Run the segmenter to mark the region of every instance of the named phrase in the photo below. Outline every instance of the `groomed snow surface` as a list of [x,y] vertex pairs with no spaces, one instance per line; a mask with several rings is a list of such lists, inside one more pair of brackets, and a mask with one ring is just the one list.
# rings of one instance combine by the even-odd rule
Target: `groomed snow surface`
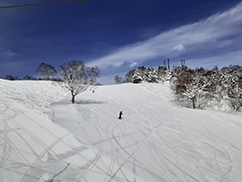
[[[94,93],[88,91],[78,95],[76,104],[70,104],[71,97],[69,93],[47,81],[12,81],[0,80],[0,182],[7,182],[146,182],[242,182],[242,115],[217,111],[195,110],[181,107],[173,103],[169,83],[161,84],[152,84],[148,83],[101,86],[97,87]],[[118,115],[121,110],[123,111],[123,119],[119,120]]]

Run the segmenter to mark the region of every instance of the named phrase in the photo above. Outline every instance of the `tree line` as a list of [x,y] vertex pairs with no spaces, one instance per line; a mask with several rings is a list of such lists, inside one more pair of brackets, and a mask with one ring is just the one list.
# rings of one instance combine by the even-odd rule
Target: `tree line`
[[197,108],[201,109],[208,108],[216,106],[219,108],[227,106],[234,111],[238,112],[242,112],[242,67],[237,65],[231,65],[228,67],[223,67],[220,71],[217,66],[211,70],[206,70],[201,67],[196,69],[190,69],[185,66],[180,67],[174,70],[170,81],[176,100],[185,105],[191,106],[195,109]]
[[116,83],[142,83],[140,82],[158,83],[162,82],[169,81],[173,92],[175,101],[187,107],[190,107],[196,109],[202,109],[215,107],[219,108],[228,107],[232,110],[236,112],[242,112],[242,67],[237,65],[231,65],[228,67],[224,67],[220,70],[216,67],[210,70],[206,70],[202,68],[191,69],[185,66],[185,60],[182,60],[182,66],[178,67],[173,67],[172,71],[165,66],[159,66],[157,70],[153,67],[147,66],[147,69],[143,66],[132,70],[127,73],[124,78],[118,76],[118,75],[114,77]]
[[32,76],[28,75],[27,75],[24,77],[22,79],[17,76],[12,76],[11,74],[6,76],[4,79],[12,81],[15,80],[55,80],[58,78],[56,77],[58,72],[56,70],[54,66],[44,63],[41,63],[37,69],[36,70],[37,73],[45,77],[43,78],[36,78]]

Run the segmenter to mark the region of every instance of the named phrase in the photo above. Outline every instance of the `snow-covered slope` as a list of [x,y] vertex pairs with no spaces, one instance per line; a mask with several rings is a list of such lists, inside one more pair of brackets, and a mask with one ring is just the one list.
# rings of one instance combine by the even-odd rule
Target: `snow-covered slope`
[[[98,87],[93,94],[91,91],[78,95],[76,104],[70,104],[70,94],[48,82],[42,81],[11,81],[0,80],[0,181],[6,182],[13,181],[35,182],[54,181],[68,182],[72,181],[105,182],[117,181],[142,182],[181,182],[206,181],[213,182],[217,181],[238,182],[242,181],[242,116],[223,112],[186,109],[177,106],[171,102],[172,98],[168,83],[162,84],[128,84],[105,86]],[[119,121],[118,114],[122,110],[124,114],[123,119]]]

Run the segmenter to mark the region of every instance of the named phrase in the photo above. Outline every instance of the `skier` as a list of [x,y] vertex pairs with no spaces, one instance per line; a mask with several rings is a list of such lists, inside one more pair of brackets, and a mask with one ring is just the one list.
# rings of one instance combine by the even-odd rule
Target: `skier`
[[122,119],[122,115],[123,115],[122,111],[120,111],[119,116],[118,120],[119,119]]

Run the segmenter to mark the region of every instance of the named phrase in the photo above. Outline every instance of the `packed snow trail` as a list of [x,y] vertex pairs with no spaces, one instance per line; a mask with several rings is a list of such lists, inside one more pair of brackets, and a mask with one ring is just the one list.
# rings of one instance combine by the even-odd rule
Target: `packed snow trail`
[[[92,146],[99,151],[98,157],[95,166],[100,166],[99,175],[99,181],[139,181],[136,177],[140,177],[146,181],[236,181],[240,181],[242,166],[239,162],[242,158],[242,144],[240,139],[242,135],[241,115],[237,115],[214,111],[209,111],[195,110],[177,107],[171,100],[169,85],[155,84],[142,84],[138,85],[128,84],[123,85],[104,86],[97,89],[95,93],[87,92],[82,94],[77,97],[77,103],[74,105],[70,105],[68,100],[59,104],[53,105],[54,116],[53,121],[70,130],[71,131],[79,122],[82,126],[73,133],[76,136],[81,138],[86,141]],[[94,170],[89,169],[90,176],[86,175],[87,181],[95,181],[92,176]],[[118,120],[118,113],[122,110],[125,116],[122,120]],[[102,166],[104,157],[109,157],[109,161],[105,159],[105,163],[109,163],[105,168]],[[132,175],[125,173],[124,170],[132,171]]]
[[[19,81],[13,82],[0,80],[0,151],[1,155],[0,162],[0,181],[26,181],[31,182],[58,181],[113,182],[117,181],[142,182],[192,182],[196,181],[215,182],[240,182],[242,178],[242,141],[242,116],[223,112],[186,109],[177,106],[171,102],[172,98],[168,84],[124,84],[98,87],[94,93],[86,92],[77,96],[77,103],[73,105],[70,101],[70,94],[54,86],[50,82],[32,81]],[[124,114],[123,120],[118,120],[118,114],[122,110]]]

